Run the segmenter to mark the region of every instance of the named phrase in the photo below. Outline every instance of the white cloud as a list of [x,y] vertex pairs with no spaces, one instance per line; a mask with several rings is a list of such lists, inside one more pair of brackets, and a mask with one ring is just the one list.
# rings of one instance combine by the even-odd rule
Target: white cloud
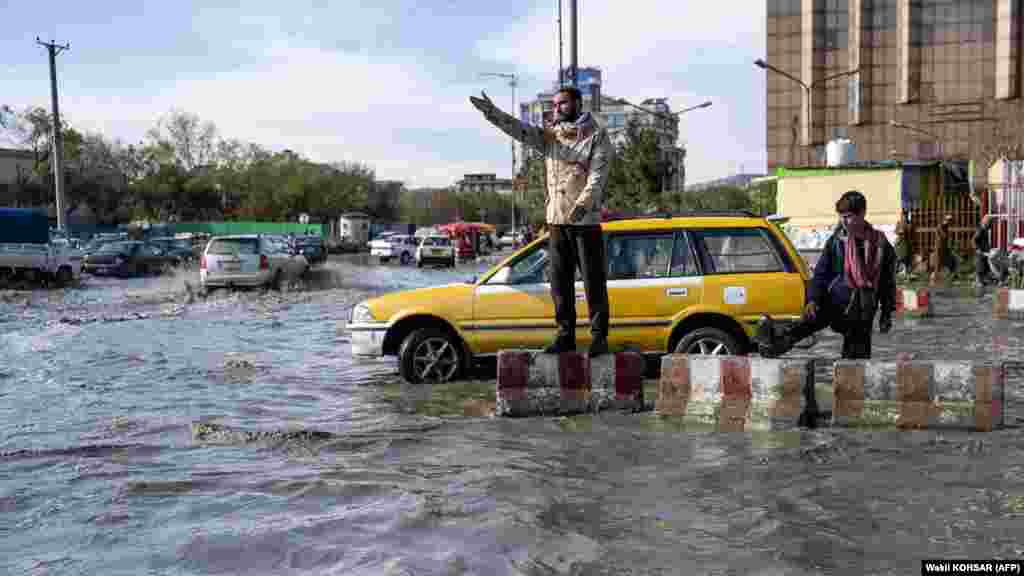
[[[727,175],[742,169],[749,172],[764,170],[764,73],[753,67],[753,60],[762,56],[765,48],[764,3],[747,0],[717,0],[713,2],[665,2],[661,0],[631,0],[627,2],[582,3],[580,10],[579,50],[581,66],[593,65],[602,68],[604,93],[636,101],[650,97],[668,97],[676,110],[712,99],[714,106],[683,115],[681,139],[688,143],[687,176],[689,183]],[[476,45],[481,57],[506,62],[525,73],[549,79],[557,67],[557,27],[553,12],[557,7],[547,0],[538,4],[531,15]],[[563,8],[563,36],[566,43],[565,62],[568,66],[568,12]],[[706,72],[713,65],[715,73]]]
[[[510,172],[510,162],[502,162],[507,143],[469,104],[467,87],[438,85],[426,69],[415,62],[373,60],[367,53],[344,53],[274,42],[262,63],[205,78],[179,81],[172,91],[145,100],[69,94],[64,97],[62,106],[80,127],[136,141],[174,106],[216,123],[221,135],[280,149],[289,148],[317,161],[363,161],[375,167],[379,178],[404,180],[411,186],[435,186],[451,184],[465,172],[484,171]],[[436,147],[417,147],[410,136],[434,132]],[[461,147],[465,153],[454,163],[442,157],[439,148]]]

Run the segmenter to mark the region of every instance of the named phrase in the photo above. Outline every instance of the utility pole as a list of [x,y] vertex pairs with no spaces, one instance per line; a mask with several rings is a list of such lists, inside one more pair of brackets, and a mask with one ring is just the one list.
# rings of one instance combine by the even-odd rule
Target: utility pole
[[578,88],[578,82],[577,78],[578,68],[578,19],[577,0],[569,0],[570,6],[570,51],[569,80],[572,86]]
[[[520,119],[519,115],[517,97],[518,75],[505,73],[481,73],[480,77],[497,77],[509,80],[509,85],[512,89],[513,101],[513,107],[512,114],[518,119]],[[515,238],[516,222],[516,192],[514,183],[513,182],[512,197],[512,218],[513,238]],[[517,163],[516,142],[513,138],[511,142],[512,156],[512,177],[514,182],[516,175]]]
[[562,20],[562,0],[558,0],[558,86],[562,86],[564,83],[564,69],[563,58],[564,50],[563,43]]
[[57,226],[59,230],[66,231],[64,197],[64,179],[63,160],[62,133],[59,113],[56,68],[56,56],[61,52],[70,48],[70,44],[60,45],[53,42],[46,43],[36,38],[37,43],[48,48],[50,72],[52,107],[52,159],[51,166],[54,176],[57,219]]

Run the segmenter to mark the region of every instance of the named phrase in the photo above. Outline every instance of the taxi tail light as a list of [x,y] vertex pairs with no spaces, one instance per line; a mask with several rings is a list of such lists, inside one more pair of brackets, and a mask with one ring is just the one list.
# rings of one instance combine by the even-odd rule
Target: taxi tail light
[[269,260],[267,256],[265,255],[261,255],[260,258],[260,270],[269,270]]
[[201,270],[205,270],[208,268],[207,264],[207,260],[205,255],[202,255],[201,259],[200,260],[200,268]]

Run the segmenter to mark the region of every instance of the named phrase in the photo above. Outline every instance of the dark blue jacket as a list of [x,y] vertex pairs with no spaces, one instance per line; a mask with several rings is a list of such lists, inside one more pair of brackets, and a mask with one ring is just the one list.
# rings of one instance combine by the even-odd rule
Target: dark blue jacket
[[[846,240],[845,231],[838,228],[826,241],[823,251],[816,264],[812,280],[808,290],[807,301],[816,303],[819,307],[832,306],[844,311],[852,298],[852,290],[845,280],[844,263]],[[883,252],[879,285],[877,292],[877,301],[883,317],[891,315],[895,308],[896,293],[895,272],[896,251],[882,234]]]

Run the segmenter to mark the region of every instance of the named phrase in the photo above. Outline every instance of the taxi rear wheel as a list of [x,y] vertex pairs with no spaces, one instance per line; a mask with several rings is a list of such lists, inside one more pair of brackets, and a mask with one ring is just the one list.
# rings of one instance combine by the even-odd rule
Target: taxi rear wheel
[[743,349],[734,336],[721,329],[713,327],[703,327],[692,331],[685,335],[677,344],[674,352],[678,354],[703,355],[743,355]]
[[433,327],[416,329],[407,336],[400,347],[399,360],[401,376],[408,382],[413,384],[426,383],[446,383],[459,378],[463,364],[463,351],[458,339],[448,331]]

